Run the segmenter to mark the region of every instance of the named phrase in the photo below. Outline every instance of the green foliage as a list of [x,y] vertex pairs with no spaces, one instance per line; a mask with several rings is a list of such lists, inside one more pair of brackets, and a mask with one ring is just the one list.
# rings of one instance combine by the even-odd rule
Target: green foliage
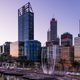
[[8,57],[3,55],[1,55],[0,58],[0,62],[3,62],[8,60]]

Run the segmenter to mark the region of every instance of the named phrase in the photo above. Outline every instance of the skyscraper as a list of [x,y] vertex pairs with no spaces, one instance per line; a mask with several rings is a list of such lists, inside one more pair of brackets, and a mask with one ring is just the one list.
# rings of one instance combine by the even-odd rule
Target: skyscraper
[[57,20],[54,18],[52,18],[50,22],[50,28],[47,33],[47,38],[46,47],[52,47],[53,55],[54,58],[56,55],[56,63],[58,63],[60,59],[59,48],[59,38],[57,36]]
[[61,60],[63,63],[63,68],[64,66],[65,70],[68,70],[70,67],[70,65],[71,67],[74,62],[74,51],[73,42],[73,38],[72,34],[71,34],[67,32],[66,32],[62,34],[61,37],[61,41],[60,54]]
[[52,44],[55,45],[59,45],[59,38],[57,36],[57,20],[54,19],[56,18],[52,18],[50,22],[50,30],[48,30],[47,35],[47,44],[50,42],[54,43]]
[[19,52],[19,56],[26,56],[27,55],[26,50],[25,42],[29,40],[34,40],[34,14],[30,3],[29,2],[23,6],[19,9],[18,10],[18,38]]
[[[25,62],[26,61],[36,62],[40,62],[41,60],[40,61],[41,57],[41,44],[38,40],[34,40],[34,14],[31,6],[29,2],[23,6],[19,9],[18,10],[18,46],[19,52],[18,50],[19,56],[19,58],[20,60]],[[12,48],[14,48],[14,45],[12,45]]]
[[22,41],[33,40],[34,38],[34,14],[31,6],[29,2],[23,6],[19,9],[18,10],[18,41]]
[[56,22],[55,18],[52,18],[51,22],[50,20],[50,35],[51,41],[54,40],[58,39],[57,38],[57,20]]

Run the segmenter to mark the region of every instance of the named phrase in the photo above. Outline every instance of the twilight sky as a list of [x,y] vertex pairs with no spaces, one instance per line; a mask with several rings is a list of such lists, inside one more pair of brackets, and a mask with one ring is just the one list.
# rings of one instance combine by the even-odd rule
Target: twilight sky
[[55,17],[57,19],[58,23],[58,36],[60,37],[61,34],[65,32],[70,32],[75,38],[79,32],[79,27],[80,11],[80,0],[4,0],[0,0],[0,44],[2,44],[6,41],[17,41],[18,39],[18,9],[28,2],[29,1],[31,3],[34,13],[34,21],[35,19],[34,23],[35,39],[41,41],[43,44],[47,39],[47,30],[49,29],[50,25],[50,21],[52,17]]

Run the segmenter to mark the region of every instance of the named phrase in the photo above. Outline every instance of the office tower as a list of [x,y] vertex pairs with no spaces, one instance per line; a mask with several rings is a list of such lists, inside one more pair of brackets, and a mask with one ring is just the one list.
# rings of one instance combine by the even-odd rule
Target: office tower
[[34,40],[34,14],[31,6],[29,2],[23,6],[19,9],[18,10],[18,41],[22,41],[23,42],[29,40]]
[[53,53],[53,57],[57,58],[56,59],[56,65],[60,60],[59,47],[59,38],[57,36],[57,20],[54,18],[52,18],[50,22],[50,28],[47,33],[47,38],[46,47],[52,47],[53,49],[52,48]]
[[64,32],[61,36],[61,46],[66,46],[66,47],[74,45],[73,44],[73,38],[72,34],[71,34],[67,32],[65,34]]
[[66,32],[62,34],[61,37],[61,43],[60,52],[61,62],[63,62],[65,70],[70,68],[74,62],[74,51],[73,42],[73,38],[72,34],[71,34],[67,32]]
[[54,40],[56,40],[57,36],[57,20],[56,22],[55,18],[52,18],[51,22],[50,20],[50,35],[51,41]]
[[[21,7],[18,11],[18,45],[19,55],[18,59],[19,59],[21,66],[22,64],[22,62],[26,64],[26,62],[30,62],[28,63],[30,64],[34,62],[35,63],[36,62],[40,62],[41,60],[41,43],[39,41],[35,40],[34,39],[34,14],[31,6],[29,2],[27,4]],[[12,43],[12,48],[14,46]]]
[[18,40],[19,44],[18,42],[19,46],[19,56],[27,56],[26,49],[25,42],[29,40],[34,40],[34,14],[31,6],[29,2],[23,6],[19,9],[18,10]]
[[76,61],[80,61],[80,19],[79,22],[79,32],[78,37],[75,37],[74,40],[74,58]]
[[47,35],[47,40],[46,44],[50,44],[48,43],[51,42],[55,45],[59,45],[59,38],[57,36],[57,20],[54,19],[56,18],[52,18],[50,22],[50,30],[48,30]]
[[51,42],[49,41],[55,41],[57,38],[57,20],[56,22],[55,18],[52,18],[50,22],[50,30],[48,30],[47,35],[47,41]]

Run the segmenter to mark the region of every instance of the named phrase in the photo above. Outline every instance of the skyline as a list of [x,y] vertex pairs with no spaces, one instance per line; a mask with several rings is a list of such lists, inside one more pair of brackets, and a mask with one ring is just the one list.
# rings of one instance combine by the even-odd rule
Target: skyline
[[[33,9],[34,15],[34,39],[37,40],[41,41],[42,45],[45,41],[46,43],[47,37],[47,32],[50,27],[50,21],[53,17],[57,20],[58,24],[58,31],[57,31],[60,39],[61,34],[63,34],[65,32],[69,32],[74,36],[72,37],[77,37],[79,32],[79,22],[80,16],[79,5],[80,7],[79,2],[80,2],[79,0],[75,1],[71,0],[59,0],[61,1],[55,0],[51,0],[46,2],[46,0],[42,1],[44,0],[36,1],[38,0],[33,1],[35,0],[27,0],[21,1],[23,0],[19,0],[15,1],[17,0],[12,1],[14,0],[10,0],[4,1],[6,0],[1,0],[0,3],[1,7],[0,8],[1,12],[0,19],[0,44],[2,44],[7,41],[12,41],[10,42],[17,41],[18,39],[18,9],[28,2],[30,2]],[[43,33],[44,31],[44,35]],[[5,5],[7,6],[4,6]]]

